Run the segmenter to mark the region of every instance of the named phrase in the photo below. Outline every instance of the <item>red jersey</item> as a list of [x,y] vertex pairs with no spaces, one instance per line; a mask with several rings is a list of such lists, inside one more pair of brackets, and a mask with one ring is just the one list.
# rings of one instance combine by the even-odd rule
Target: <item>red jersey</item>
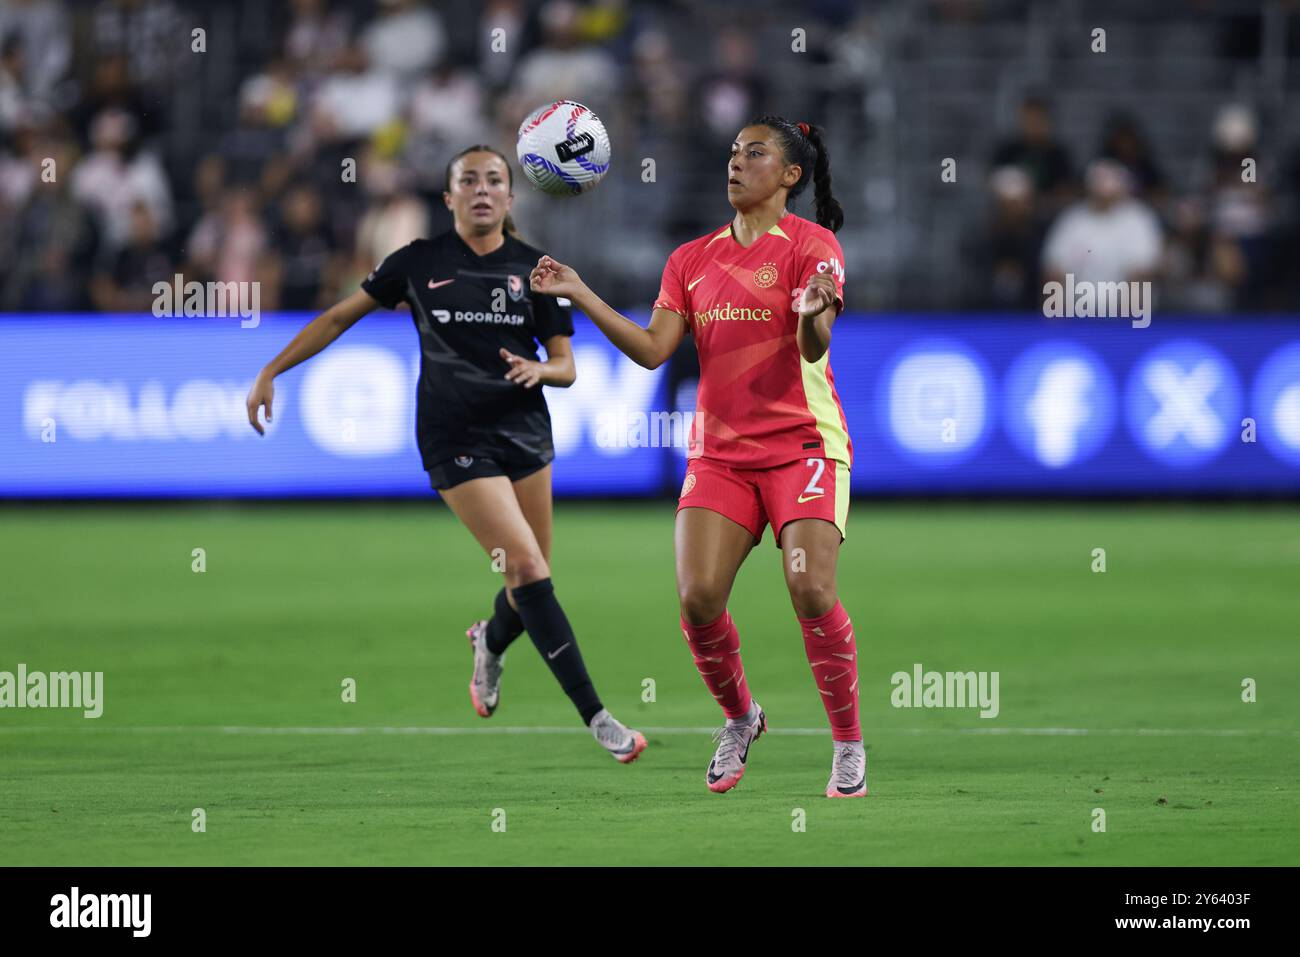
[[746,248],[734,239],[730,225],[678,247],[668,258],[655,306],[683,315],[695,340],[701,371],[687,457],[710,459],[735,468],[766,469],[804,458],[824,458],[852,464],[852,448],[829,362],[829,351],[813,364],[803,358],[797,346],[798,307],[806,280],[819,271],[834,278],[839,310],[843,308],[844,256],[832,231],[787,211],[775,226]]

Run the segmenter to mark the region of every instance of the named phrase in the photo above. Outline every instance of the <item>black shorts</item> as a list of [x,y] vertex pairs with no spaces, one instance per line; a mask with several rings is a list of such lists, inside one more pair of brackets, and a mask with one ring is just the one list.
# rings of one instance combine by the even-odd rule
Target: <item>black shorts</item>
[[525,478],[550,464],[551,458],[516,460],[475,455],[471,456],[465,455],[447,459],[437,463],[428,469],[431,486],[436,490],[446,490],[473,479],[498,476],[505,476],[512,482]]

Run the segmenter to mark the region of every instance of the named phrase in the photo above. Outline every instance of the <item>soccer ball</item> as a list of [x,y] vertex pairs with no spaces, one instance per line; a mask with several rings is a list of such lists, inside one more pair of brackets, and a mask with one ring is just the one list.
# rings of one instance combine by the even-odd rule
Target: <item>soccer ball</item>
[[529,115],[521,125],[518,133],[517,156],[525,177],[538,189],[550,195],[563,196],[576,195],[592,188],[599,183],[609,168],[610,150],[608,135],[602,123],[587,107],[573,101],[561,100],[544,105]]

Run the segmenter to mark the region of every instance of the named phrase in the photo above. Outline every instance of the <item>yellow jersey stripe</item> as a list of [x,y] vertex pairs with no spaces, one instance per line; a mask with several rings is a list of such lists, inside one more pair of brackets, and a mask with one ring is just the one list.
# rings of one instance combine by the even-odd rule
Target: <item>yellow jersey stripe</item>
[[848,435],[841,422],[840,414],[827,375],[829,364],[829,349],[816,363],[810,363],[800,355],[800,363],[805,396],[809,411],[814,417],[816,427],[822,439],[823,458],[848,463]]
[[850,471],[846,462],[838,461],[833,463],[836,470],[835,477],[835,523],[843,538],[847,538],[846,526],[850,499]]

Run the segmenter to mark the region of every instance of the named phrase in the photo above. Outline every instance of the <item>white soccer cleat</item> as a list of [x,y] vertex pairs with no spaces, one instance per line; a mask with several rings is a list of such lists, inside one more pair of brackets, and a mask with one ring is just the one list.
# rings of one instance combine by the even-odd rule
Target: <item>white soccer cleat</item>
[[744,775],[749,746],[767,730],[765,714],[755,700],[751,706],[752,721],[736,725],[727,723],[713,735],[719,743],[706,773],[706,784],[709,790],[718,793],[726,792],[735,786]]
[[641,732],[627,728],[610,714],[605,708],[593,717],[589,726],[596,740],[620,763],[629,763],[635,760],[647,746],[647,741]]
[[841,798],[862,797],[867,795],[866,768],[867,761],[865,749],[861,742],[835,742],[831,774],[825,791],[827,798]]
[[498,706],[500,694],[500,678],[503,668],[504,653],[497,656],[488,650],[486,644],[486,620],[479,620],[466,631],[473,653],[473,671],[469,689],[473,705],[477,713],[484,718],[490,717]]

